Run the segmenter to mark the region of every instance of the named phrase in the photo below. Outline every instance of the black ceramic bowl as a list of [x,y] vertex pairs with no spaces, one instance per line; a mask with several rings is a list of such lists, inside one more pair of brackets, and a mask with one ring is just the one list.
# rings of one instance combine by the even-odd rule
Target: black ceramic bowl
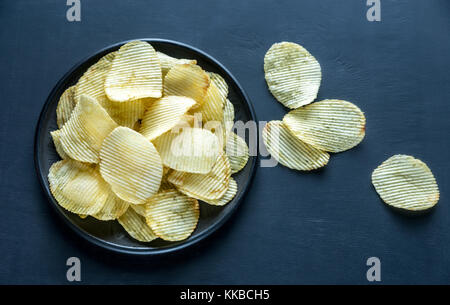
[[[53,144],[50,132],[57,129],[56,118],[56,108],[60,96],[68,87],[75,84],[85,71],[107,53],[117,50],[128,41],[112,45],[101,50],[79,63],[63,76],[51,92],[42,110],[38,123],[35,138],[35,163],[38,176],[45,193],[52,205],[72,229],[87,240],[101,247],[117,252],[141,255],[161,254],[180,250],[196,243],[205,238],[222,226],[225,222],[237,208],[250,185],[256,168],[257,156],[250,156],[248,163],[243,170],[233,176],[237,182],[238,186],[237,196],[224,207],[213,206],[200,202],[200,218],[197,228],[189,238],[183,241],[175,242],[167,242],[159,239],[148,243],[143,243],[132,239],[116,221],[99,221],[90,216],[83,220],[77,215],[69,212],[59,206],[50,191],[47,176],[51,165],[60,159]],[[209,55],[193,47],[178,42],[160,39],[140,39],[150,43],[157,50],[174,57],[196,59],[198,63],[203,69],[220,74],[227,81],[229,88],[229,99],[235,107],[235,119],[245,122],[252,121],[256,122],[256,118],[251,104],[243,89],[229,71],[216,60]],[[249,134],[245,140],[257,146],[257,135]]]

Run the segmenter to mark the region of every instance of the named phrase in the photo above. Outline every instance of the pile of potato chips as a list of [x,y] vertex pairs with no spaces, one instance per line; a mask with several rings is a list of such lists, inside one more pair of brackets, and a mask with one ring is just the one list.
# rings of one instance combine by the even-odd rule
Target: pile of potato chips
[[249,151],[246,142],[232,131],[234,120],[234,106],[228,99],[228,85],[220,75],[204,71],[195,60],[174,58],[156,51],[148,42],[132,41],[122,46],[119,50],[106,55],[88,69],[75,85],[67,89],[60,98],[57,108],[57,122],[59,129],[51,132],[55,147],[62,160],[51,165],[48,177],[52,194],[62,207],[83,217],[91,216],[104,221],[117,219],[130,236],[140,241],[149,242],[157,238],[172,241],[184,240],[189,237],[196,228],[199,218],[199,200],[207,204],[222,206],[231,201],[237,193],[237,182],[230,176],[241,170],[247,163]]
[[329,160],[329,152],[337,153],[347,150],[359,144],[365,136],[365,116],[359,108],[350,102],[339,100],[324,100],[311,104],[317,96],[321,80],[321,69],[319,63],[308,51],[298,44],[287,42],[273,44],[266,54],[264,60],[265,76],[269,89],[277,100],[285,106],[294,110],[285,115],[282,121],[271,121],[267,123],[263,131],[263,140],[268,150],[274,158],[283,165],[293,169],[307,171],[317,169],[326,165]]

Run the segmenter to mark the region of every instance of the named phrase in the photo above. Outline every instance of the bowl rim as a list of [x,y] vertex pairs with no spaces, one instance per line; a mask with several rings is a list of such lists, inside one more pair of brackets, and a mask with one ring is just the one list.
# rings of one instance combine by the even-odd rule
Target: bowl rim
[[[213,57],[207,53],[188,44],[173,40],[157,38],[139,38],[122,41],[115,43],[94,52],[90,55],[77,62],[71,69],[62,76],[50,92],[46,100],[40,113],[36,128],[34,142],[34,157],[35,169],[41,186],[48,199],[52,202],[52,206],[67,225],[81,237],[91,243],[104,249],[123,254],[145,256],[149,256],[172,253],[185,249],[196,244],[205,239],[215,232],[226,223],[235,212],[238,207],[242,202],[250,187],[253,181],[256,170],[259,157],[258,153],[253,157],[248,180],[241,193],[235,198],[236,202],[234,206],[217,222],[193,238],[179,244],[158,249],[149,249],[120,246],[92,235],[78,227],[70,218],[61,211],[45,181],[47,179],[41,168],[40,160],[39,141],[41,134],[41,126],[44,119],[44,115],[55,97],[56,93],[67,81],[73,73],[92,58],[101,54],[105,54],[131,41],[139,40],[151,43],[154,42],[167,44],[185,48],[204,57],[225,73],[236,85],[244,99],[250,113],[251,119],[258,123],[254,108],[248,96],[242,86],[237,80],[232,73]],[[257,135],[254,143],[258,148],[259,143],[258,134],[259,136],[258,124],[256,124],[257,130]]]

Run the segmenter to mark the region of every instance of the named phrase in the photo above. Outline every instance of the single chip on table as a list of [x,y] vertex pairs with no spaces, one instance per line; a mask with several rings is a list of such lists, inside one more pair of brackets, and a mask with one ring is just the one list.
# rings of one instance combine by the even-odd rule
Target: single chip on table
[[120,224],[131,237],[139,241],[144,242],[150,242],[158,238],[153,231],[148,225],[144,216],[142,216],[132,209],[130,207],[125,213],[118,218],[118,221]]
[[205,202],[211,205],[219,206],[223,206],[230,202],[235,196],[237,192],[238,187],[236,181],[231,177],[230,179],[229,186],[227,190],[223,196],[219,199],[212,200],[206,199],[202,200]]
[[101,177],[98,171],[98,168],[91,165],[79,162],[70,159],[66,159],[57,162],[52,165],[49,171],[48,179],[51,192],[60,206],[69,211],[74,213],[86,215],[93,215],[100,211],[104,205],[108,197],[110,187]]
[[110,100],[117,102],[124,102],[144,98],[157,98],[161,97],[162,89],[162,77],[161,68],[158,57],[155,50],[149,43],[141,41],[133,41],[121,46],[112,62],[111,68],[106,77],[104,86],[106,94]]
[[153,142],[162,159],[163,165],[179,171],[194,173],[208,173],[213,166],[217,158],[219,151],[219,142],[217,137],[212,133],[206,129],[198,128],[184,127],[177,133],[169,131],[154,140]]
[[199,107],[202,104],[210,85],[210,79],[207,73],[202,68],[197,65],[191,64],[182,64],[180,65],[175,65],[166,75],[164,79],[164,89],[163,87],[164,96],[174,95],[179,96],[185,96],[194,99]]
[[385,203],[396,208],[413,211],[419,211],[428,209],[434,206],[438,202],[440,194],[435,178],[431,171],[425,163],[420,160],[408,155],[395,155],[385,161],[372,172],[372,182],[377,192]]
[[74,108],[76,104],[74,96],[75,92],[75,86],[70,86],[72,87],[67,88],[61,96],[58,103],[56,111],[58,128],[62,128],[64,124],[68,121]]
[[264,143],[271,155],[281,164],[292,169],[306,171],[317,169],[326,165],[329,160],[329,154],[310,145],[300,140],[287,128],[283,122],[279,121],[270,121],[265,126],[262,134]]
[[366,120],[364,114],[359,108],[350,102],[339,100],[323,100],[289,112],[283,119],[286,126],[301,140],[317,148],[325,151],[337,153],[350,149],[359,144],[364,139]]
[[208,74],[210,78],[211,83],[215,85],[218,88],[221,95],[224,100],[227,98],[229,90],[226,82],[222,76],[216,73],[210,72],[208,72]]
[[70,157],[65,153],[62,145],[60,139],[60,134],[61,130],[57,130],[50,132],[50,133],[52,137],[55,148],[57,152],[61,159],[66,159]]
[[182,194],[175,190],[160,192],[151,198],[145,206],[146,208],[146,221],[156,235],[164,240],[173,241],[183,240],[189,237],[195,229],[197,225],[199,217],[199,205],[197,200]]
[[226,154],[230,161],[231,169],[232,174],[239,172],[243,168],[244,168],[247,163],[249,156],[249,149],[245,140],[232,131],[228,137],[227,144],[226,142],[225,150]]
[[287,107],[293,109],[313,102],[317,96],[321,81],[321,68],[319,62],[304,48],[297,44],[289,42],[281,42],[271,46],[264,58],[264,64],[265,78],[269,88],[274,97],[282,104]]
[[160,62],[163,78],[173,66],[180,64],[197,64],[197,61],[192,59],[180,59],[172,57],[164,53],[157,51],[157,55]]
[[149,140],[153,140],[164,133],[172,129],[182,118],[191,107],[196,104],[195,100],[187,97],[175,96],[166,96],[152,103],[145,112],[144,116],[141,123],[140,132],[142,134]]
[[167,180],[175,186],[181,192],[189,196],[203,201],[219,199],[225,194],[228,188],[231,175],[231,167],[228,159],[225,154],[221,151],[211,171],[206,174],[199,174],[176,171],[171,171],[168,176]]
[[59,132],[59,138],[64,151],[70,158],[83,162],[95,163],[99,163],[99,152],[103,141],[110,132],[118,126],[96,100],[88,96],[82,95],[70,118]]
[[153,144],[140,134],[132,129],[125,127],[116,127],[103,142],[100,152],[100,172],[103,178],[110,184],[113,191],[119,198],[133,204],[144,204],[146,200],[156,193],[160,187],[163,171],[161,159]]
[[124,214],[128,209],[130,204],[116,196],[110,188],[108,197],[104,205],[96,214],[92,215],[95,218],[103,221],[114,220],[118,218]]

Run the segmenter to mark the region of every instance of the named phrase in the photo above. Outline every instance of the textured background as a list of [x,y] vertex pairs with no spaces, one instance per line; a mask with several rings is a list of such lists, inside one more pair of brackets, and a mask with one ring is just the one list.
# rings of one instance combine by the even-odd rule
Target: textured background
[[[382,22],[367,22],[365,0],[227,1],[190,0],[186,1],[130,1],[82,0],[82,21],[70,23],[66,20],[66,1],[31,1],[5,0],[0,2],[0,104],[0,195],[2,214],[0,225],[0,283],[66,283],[66,258],[78,256],[82,263],[82,282],[87,283],[207,284],[241,284],[366,283],[367,257],[376,256],[382,260],[382,283],[450,283],[450,210],[447,194],[449,183],[450,72],[450,4],[447,0],[423,1],[381,0]],[[259,120],[280,119],[287,111],[268,93],[263,74],[263,56],[272,43],[285,40],[301,43],[321,62],[323,77],[318,99],[337,98],[352,101],[365,111],[368,123],[366,139],[355,149],[333,156],[326,169],[313,173],[300,173],[283,167],[259,168],[248,196],[234,216],[219,232],[192,249],[170,256],[137,259],[113,254],[90,245],[70,231],[57,216],[44,196],[34,171],[33,156],[34,133],[40,111],[49,92],[66,71],[79,61],[99,49],[116,42],[140,37],[155,37],[178,40],[202,49],[223,63],[239,80],[252,100]],[[433,171],[441,189],[441,201],[432,213],[419,217],[402,216],[383,205],[370,183],[370,173],[378,164],[395,153],[411,154],[425,161]]]

